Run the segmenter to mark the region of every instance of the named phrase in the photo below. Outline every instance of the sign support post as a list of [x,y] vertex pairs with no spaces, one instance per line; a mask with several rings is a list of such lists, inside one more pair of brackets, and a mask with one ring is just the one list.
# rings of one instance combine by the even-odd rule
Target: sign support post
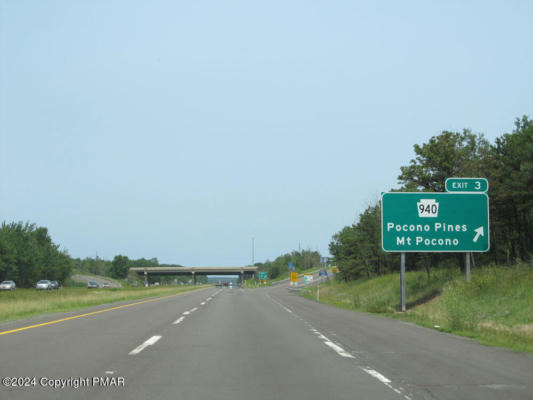
[[471,279],[470,274],[470,252],[466,252],[468,253],[465,253],[465,266],[466,278],[467,282],[470,282]]
[[401,269],[400,273],[401,287],[401,311],[404,312],[406,311],[406,301],[405,280],[405,252],[401,252]]

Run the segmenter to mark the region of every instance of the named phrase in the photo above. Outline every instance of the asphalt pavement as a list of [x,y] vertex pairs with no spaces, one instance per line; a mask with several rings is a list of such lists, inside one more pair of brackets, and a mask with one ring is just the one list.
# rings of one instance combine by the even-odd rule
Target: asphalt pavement
[[[210,288],[147,301],[135,301],[97,307],[81,311],[42,317],[0,325],[0,376],[3,380],[0,390],[0,399],[92,399],[99,398],[134,399],[389,399],[533,399],[533,356],[481,345],[474,341],[398,321],[340,309],[310,301],[289,290],[286,284],[262,289]],[[60,318],[87,315],[58,322]]]

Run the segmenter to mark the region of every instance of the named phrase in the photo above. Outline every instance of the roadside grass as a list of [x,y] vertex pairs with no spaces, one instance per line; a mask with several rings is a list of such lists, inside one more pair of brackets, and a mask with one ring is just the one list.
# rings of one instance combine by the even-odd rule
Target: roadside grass
[[64,287],[58,290],[46,291],[38,291],[34,289],[18,289],[14,291],[0,292],[0,322],[6,322],[26,318],[37,315],[70,311],[92,306],[116,302],[168,295],[208,287],[204,285],[183,287],[153,287],[94,289],[88,290],[86,284],[82,287]]
[[[406,272],[406,299],[408,311],[404,313],[398,312],[400,304],[400,283],[399,274],[392,274],[368,280],[360,280],[353,282],[330,282],[320,286],[320,301],[344,308],[389,316],[440,330],[473,338],[484,344],[503,347],[525,352],[533,352],[533,265],[522,264],[514,267],[485,267],[472,270],[471,283],[466,282],[464,275],[457,270],[433,270],[429,281],[425,272]],[[316,299],[316,287],[306,288],[302,295],[311,299]]]
[[[400,279],[399,274],[390,274],[374,278],[357,280],[351,282],[329,281],[320,285],[320,300],[330,304],[345,308],[374,313],[393,313],[400,309]],[[425,272],[406,272],[406,304],[411,307],[435,297],[439,294],[445,284],[460,276],[460,272],[453,270],[436,270],[432,272],[429,281]],[[303,290],[304,297],[316,299],[316,285]]]
[[67,278],[63,284],[63,288],[80,287],[87,288],[87,282],[86,282],[75,280],[71,278]]

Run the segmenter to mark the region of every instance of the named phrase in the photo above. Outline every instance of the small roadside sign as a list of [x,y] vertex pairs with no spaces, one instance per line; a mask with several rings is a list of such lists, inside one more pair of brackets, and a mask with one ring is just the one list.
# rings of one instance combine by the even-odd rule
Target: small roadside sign
[[266,280],[267,278],[267,272],[260,272],[258,273],[259,275],[259,279],[262,280]]
[[293,263],[292,262],[288,264],[288,267],[289,271],[295,271],[295,268]]
[[304,284],[308,285],[309,284],[312,282],[313,282],[313,274],[304,274]]
[[454,177],[452,178],[446,178],[445,183],[446,192],[477,193],[475,192],[483,193],[487,193],[489,186],[487,178],[458,178]]
[[338,273],[339,270],[338,267],[334,266],[333,268],[332,266],[332,272],[334,273]]
[[298,282],[298,278],[299,274],[296,272],[291,272],[290,275],[290,281],[292,282],[296,282],[296,283]]

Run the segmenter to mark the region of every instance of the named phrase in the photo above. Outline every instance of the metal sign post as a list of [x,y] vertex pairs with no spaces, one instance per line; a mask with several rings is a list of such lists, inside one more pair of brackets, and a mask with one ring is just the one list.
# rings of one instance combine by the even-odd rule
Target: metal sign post
[[465,268],[466,278],[467,282],[470,282],[471,279],[470,274],[470,254],[472,254],[468,252],[466,253],[465,254]]
[[406,300],[405,279],[405,252],[401,252],[401,266],[400,270],[401,290],[401,311],[404,312],[406,311]]

